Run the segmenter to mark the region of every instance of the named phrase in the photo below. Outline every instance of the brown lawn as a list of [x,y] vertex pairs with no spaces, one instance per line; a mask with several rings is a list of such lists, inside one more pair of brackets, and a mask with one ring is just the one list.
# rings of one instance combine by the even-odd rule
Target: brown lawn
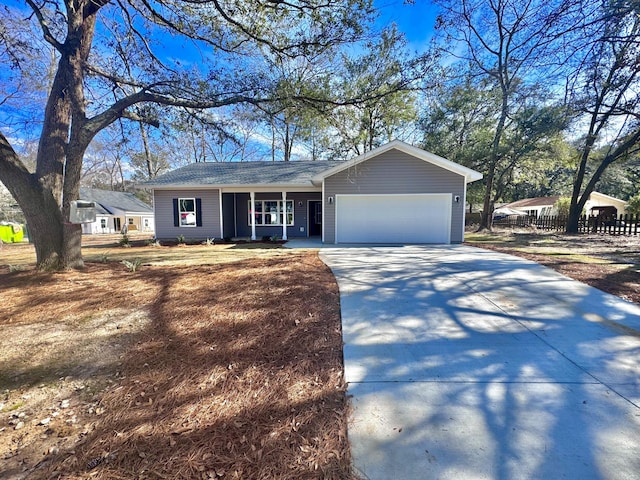
[[[282,249],[215,246],[109,248],[113,261],[87,264],[85,271],[47,274],[31,270],[10,272],[11,258],[11,246],[4,245],[0,260],[0,326],[0,478],[87,478],[346,479],[353,478],[346,432],[348,406],[345,398],[338,288],[330,271],[313,252],[293,252]],[[147,262],[134,274],[116,260],[122,255]],[[98,250],[85,252],[85,257],[95,259],[103,254]],[[18,246],[15,259],[28,254]]]

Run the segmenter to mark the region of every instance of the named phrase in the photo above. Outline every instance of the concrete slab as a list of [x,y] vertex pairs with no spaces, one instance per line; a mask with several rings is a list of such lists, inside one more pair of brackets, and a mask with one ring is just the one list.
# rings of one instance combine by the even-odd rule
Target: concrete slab
[[340,286],[346,378],[355,409],[349,431],[356,467],[368,479],[479,478],[640,478],[640,464],[634,452],[640,451],[640,307],[571,280],[537,264],[502,254],[459,245],[453,246],[366,247],[321,250],[321,258],[332,268]]

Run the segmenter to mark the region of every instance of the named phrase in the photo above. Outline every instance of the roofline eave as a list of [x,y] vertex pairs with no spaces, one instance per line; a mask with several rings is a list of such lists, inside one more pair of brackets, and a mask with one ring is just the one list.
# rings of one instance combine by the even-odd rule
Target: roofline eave
[[310,182],[302,184],[199,184],[187,185],[178,183],[172,184],[162,184],[141,186],[140,188],[146,188],[156,190],[171,190],[178,189],[183,190],[187,189],[208,190],[225,190],[229,191],[238,190],[246,191],[253,190],[258,191],[266,189],[273,190],[300,190],[317,191],[320,187]]

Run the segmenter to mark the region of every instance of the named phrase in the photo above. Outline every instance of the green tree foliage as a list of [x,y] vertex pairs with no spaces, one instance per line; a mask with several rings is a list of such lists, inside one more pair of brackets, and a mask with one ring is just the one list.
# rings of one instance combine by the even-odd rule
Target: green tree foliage
[[557,37],[563,29],[569,3],[559,0],[550,2],[511,0],[439,0],[437,3],[443,11],[436,23],[446,50],[461,61],[451,70],[455,73],[457,67],[467,68],[468,75],[475,80],[479,79],[484,83],[483,88],[495,95],[497,109],[492,119],[491,134],[488,150],[480,160],[485,165],[484,172],[485,190],[481,228],[491,228],[493,203],[502,193],[504,181],[528,149],[524,144],[518,145],[519,140],[515,137],[508,138],[511,125],[518,115],[523,121],[521,110],[532,108],[526,101],[531,92],[543,96],[540,79],[542,69],[550,54],[551,40]]
[[393,27],[384,31],[378,41],[368,43],[366,53],[356,58],[343,57],[344,71],[341,75],[341,89],[346,97],[368,98],[356,105],[340,107],[330,113],[329,122],[338,141],[329,146],[333,152],[333,156],[343,158],[350,155],[360,155],[396,138],[400,138],[412,131],[417,117],[416,103],[418,90],[424,88],[424,84],[430,82],[429,70],[437,70],[433,51],[417,57],[410,57],[406,52],[406,39]]
[[572,69],[567,71],[567,95],[570,109],[575,116],[577,125],[587,125],[585,133],[576,146],[577,158],[567,232],[577,232],[579,217],[591,193],[602,178],[605,171],[613,164],[630,160],[640,152],[640,64],[640,8],[637,2],[625,2],[621,1],[590,5],[595,9],[584,10],[590,12],[585,25],[580,28],[572,43],[573,55],[566,61]]
[[568,216],[571,203],[571,197],[561,197],[554,203],[554,208],[556,212],[559,216],[567,217]]
[[279,57],[269,58],[270,70],[278,101],[254,109],[271,135],[271,160],[291,161],[294,156],[296,147],[300,148],[305,139],[314,138],[309,135],[322,119],[325,108],[319,105],[311,105],[299,99],[311,96],[322,98],[330,98],[332,64],[330,56],[325,55],[307,59],[298,58],[292,59]]
[[632,214],[639,215],[640,215],[640,193],[639,193],[630,198],[628,203],[627,212]]
[[[501,111],[501,93],[487,81],[474,82],[468,75],[461,82],[455,81],[444,85],[434,92],[427,111],[420,122],[424,148],[452,160],[479,171],[486,176],[492,175],[490,203],[513,200],[519,193],[534,191],[542,186],[547,169],[558,168],[559,133],[565,124],[563,112],[559,107],[546,107],[535,90],[519,82],[519,89],[514,89],[512,96],[518,98],[518,103],[514,103],[510,117],[504,123],[496,157],[493,163],[486,162],[491,157],[497,119]],[[486,198],[486,184],[481,204]]]

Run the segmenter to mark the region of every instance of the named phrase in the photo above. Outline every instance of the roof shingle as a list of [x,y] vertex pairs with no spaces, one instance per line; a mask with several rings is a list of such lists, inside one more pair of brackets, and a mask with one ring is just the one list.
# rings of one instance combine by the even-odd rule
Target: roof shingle
[[140,184],[141,187],[198,186],[270,185],[306,185],[311,186],[313,176],[337,165],[342,162],[326,161],[254,162],[214,162],[194,163],[174,170],[149,181]]
[[97,207],[97,212],[103,214],[114,214],[113,210],[116,209],[127,212],[146,213],[153,213],[152,207],[148,205],[131,193],[87,188],[82,187],[80,190],[80,199],[95,202]]

